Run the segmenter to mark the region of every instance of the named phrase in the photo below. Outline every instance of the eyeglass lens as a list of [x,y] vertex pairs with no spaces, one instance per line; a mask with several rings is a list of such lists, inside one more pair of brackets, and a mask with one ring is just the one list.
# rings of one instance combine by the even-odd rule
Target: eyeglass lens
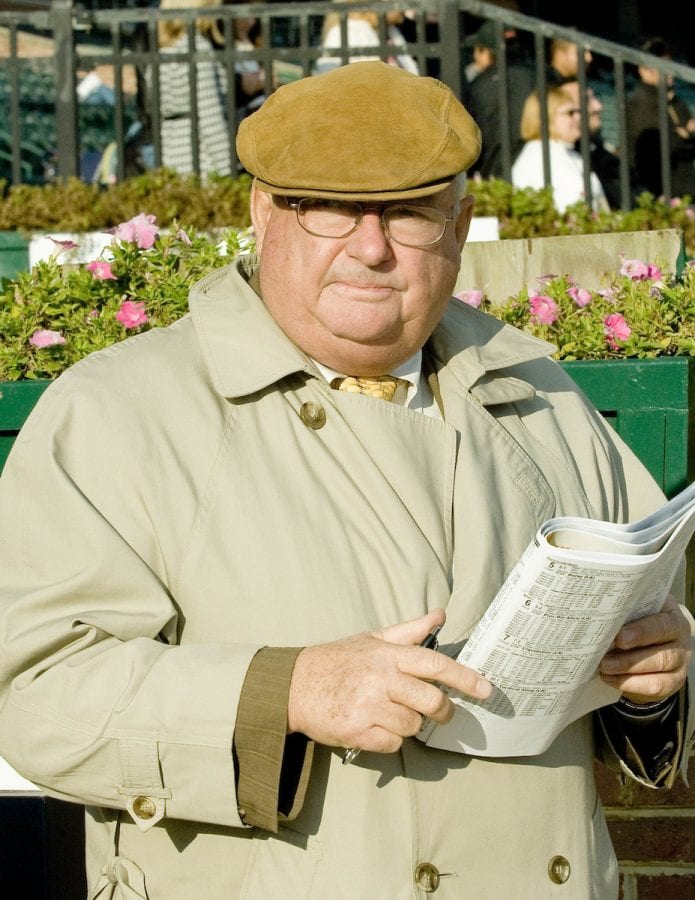
[[[423,246],[437,242],[443,235],[447,221],[446,215],[441,211],[433,208],[401,205],[390,205],[381,209],[381,220],[388,235],[396,242],[409,246]],[[337,238],[346,237],[358,227],[364,215],[364,209],[361,204],[348,201],[330,201],[303,198],[296,207],[299,221],[304,229],[317,236]]]

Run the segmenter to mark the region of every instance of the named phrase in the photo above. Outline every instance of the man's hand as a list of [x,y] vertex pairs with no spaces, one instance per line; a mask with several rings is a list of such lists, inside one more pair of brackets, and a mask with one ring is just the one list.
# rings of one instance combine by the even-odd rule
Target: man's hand
[[619,632],[609,653],[605,656],[600,665],[601,678],[607,683],[620,689],[626,698],[635,703],[648,703],[667,698],[677,692],[685,682],[692,654],[692,641],[688,622],[674,599],[668,597],[661,612],[626,624]]
[[421,727],[423,715],[439,723],[449,722],[455,707],[436,684],[446,685],[470,696],[485,700],[490,694],[493,686],[476,672],[435,651],[417,646],[431,630],[445,622],[445,612],[439,608],[420,618],[371,633],[363,633],[330,643],[307,647],[300,652],[293,671],[288,708],[288,731],[302,733],[319,742],[331,746],[355,747],[376,752],[396,752],[400,747],[404,737],[415,735]]

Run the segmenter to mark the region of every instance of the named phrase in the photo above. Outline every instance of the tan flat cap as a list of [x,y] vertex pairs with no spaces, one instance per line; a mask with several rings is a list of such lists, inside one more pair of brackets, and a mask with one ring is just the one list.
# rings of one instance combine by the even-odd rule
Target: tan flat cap
[[394,66],[376,60],[349,64],[320,75],[309,76],[277,89],[254,114],[242,120],[237,135],[237,153],[240,161],[263,191],[286,196],[316,196],[375,201],[421,197],[440,191],[476,160],[480,151],[480,133],[477,125],[449,88],[433,78],[414,75]]

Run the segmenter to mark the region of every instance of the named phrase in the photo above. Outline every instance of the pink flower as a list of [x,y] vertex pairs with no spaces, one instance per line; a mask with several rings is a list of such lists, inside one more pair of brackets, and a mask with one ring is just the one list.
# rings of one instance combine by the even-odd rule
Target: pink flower
[[184,244],[188,246],[192,246],[192,242],[188,234],[182,229],[178,229],[177,236]]
[[469,289],[454,294],[455,298],[475,308],[479,308],[482,302],[484,295],[483,291],[476,289]]
[[107,261],[95,260],[86,265],[87,270],[91,272],[96,279],[103,280],[118,280],[112,271],[111,266]]
[[624,260],[621,267],[620,272],[621,275],[626,276],[634,280],[643,280],[647,278],[648,268],[647,264],[637,259],[633,259],[629,260]]
[[544,325],[550,325],[555,322],[559,314],[559,308],[553,299],[544,295],[534,294],[529,299],[529,304],[531,313],[531,317],[536,323]]
[[618,299],[616,289],[611,287],[611,288],[602,289],[598,291],[598,294],[608,301],[612,303],[616,303]]
[[145,311],[145,303],[140,301],[124,300],[115,316],[116,320],[120,322],[126,329],[136,328],[147,323],[149,321]]
[[58,240],[49,236],[49,239],[55,244],[55,248],[51,255],[54,259],[63,253],[74,249],[80,246],[80,245],[71,240]]
[[67,343],[60,332],[52,330],[41,329],[34,332],[28,341],[31,345],[37,348],[44,348]]
[[661,280],[662,274],[658,267],[650,263],[648,264],[636,259],[623,261],[620,271],[621,275],[629,277],[632,281],[645,280]]
[[609,345],[613,350],[619,349],[618,345],[615,341],[625,341],[631,336],[631,329],[622,315],[618,313],[614,313],[603,318],[604,328],[604,334]]
[[592,298],[591,292],[583,288],[572,287],[567,290],[568,294],[578,307],[582,308],[586,306],[591,302]]
[[159,231],[155,224],[156,218],[154,215],[147,215],[141,213],[126,222],[117,226],[114,233],[115,237],[120,240],[126,242],[136,243],[139,248],[144,249],[148,249],[152,247],[159,233]]

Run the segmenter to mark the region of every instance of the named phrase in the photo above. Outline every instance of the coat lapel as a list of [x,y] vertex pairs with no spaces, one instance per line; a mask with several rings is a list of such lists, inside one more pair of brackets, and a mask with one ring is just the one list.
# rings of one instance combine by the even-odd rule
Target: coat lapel
[[456,429],[458,441],[452,508],[454,541],[453,586],[442,640],[456,642],[467,637],[542,521],[555,511],[554,493],[537,464],[492,414],[496,406],[531,399],[535,393],[533,386],[504,372],[507,367],[548,355],[553,347],[534,338],[520,339],[520,334],[462,304],[451,304],[429,344],[430,361],[436,372],[446,421]]

